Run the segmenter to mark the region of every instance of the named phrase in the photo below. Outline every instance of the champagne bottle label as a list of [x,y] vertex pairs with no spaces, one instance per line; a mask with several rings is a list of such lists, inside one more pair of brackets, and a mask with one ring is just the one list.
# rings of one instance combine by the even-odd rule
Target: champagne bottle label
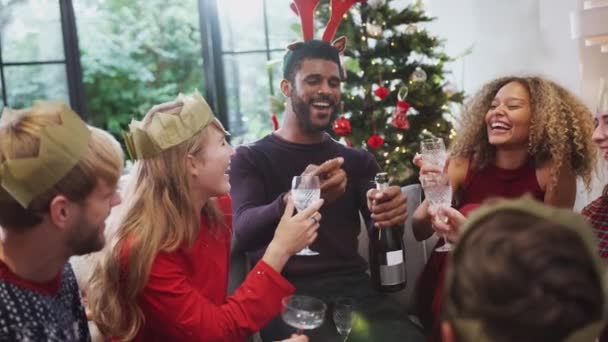
[[398,265],[402,264],[403,262],[403,251],[401,250],[396,251],[387,252],[386,254],[387,266]]
[[390,266],[380,265],[380,281],[382,286],[387,286],[400,284],[404,283],[406,278],[405,269],[402,263]]

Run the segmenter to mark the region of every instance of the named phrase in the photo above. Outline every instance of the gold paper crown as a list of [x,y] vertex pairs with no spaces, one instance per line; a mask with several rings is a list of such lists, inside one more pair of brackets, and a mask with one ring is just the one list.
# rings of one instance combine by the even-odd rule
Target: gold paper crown
[[[445,286],[446,291],[451,287],[454,280],[454,272],[452,264],[453,256],[462,252],[463,241],[474,231],[479,227],[478,223],[490,215],[503,211],[517,211],[539,217],[558,224],[569,229],[577,234],[589,253],[600,281],[603,294],[603,307],[601,319],[590,323],[571,333],[563,342],[584,342],[595,341],[604,327],[608,316],[608,282],[606,278],[606,268],[599,256],[598,243],[592,229],[582,216],[567,209],[549,207],[525,195],[523,199],[511,200],[504,200],[495,205],[484,206],[473,212],[462,228],[458,242],[452,253],[447,271]],[[445,300],[445,310],[459,335],[463,336],[464,341],[487,342],[493,341],[485,331],[481,319],[459,317],[459,311],[447,294]]]
[[52,124],[42,127],[40,131],[40,142],[38,154],[36,157],[5,160],[0,166],[0,200],[11,198],[15,199],[25,209],[33,199],[51,188],[67,174],[79,161],[90,140],[91,132],[85,123],[65,103],[57,102],[37,101],[31,109],[16,111],[7,108],[3,111],[0,126],[11,125],[11,121],[18,120],[20,116],[30,113],[49,115],[59,115],[61,124]]
[[167,149],[177,145],[189,139],[212,122],[217,121],[219,126],[223,128],[215,118],[211,109],[197,90],[191,95],[184,95],[180,93],[175,101],[165,103],[154,106],[145,116],[151,120],[145,129],[142,121],[132,120],[129,126],[129,132],[122,133],[129,154],[132,159],[147,159],[155,156]]

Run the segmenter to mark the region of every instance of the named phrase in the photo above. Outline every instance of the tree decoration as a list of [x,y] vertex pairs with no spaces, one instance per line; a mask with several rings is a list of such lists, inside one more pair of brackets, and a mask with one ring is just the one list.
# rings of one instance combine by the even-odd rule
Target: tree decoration
[[390,90],[382,85],[381,83],[379,86],[379,87],[374,90],[374,95],[378,97],[381,101],[385,99],[390,93]]
[[409,121],[407,117],[407,113],[411,106],[405,99],[408,93],[408,89],[406,86],[402,86],[399,91],[397,97],[397,102],[395,110],[391,119],[391,125],[398,129],[409,129],[410,125]]
[[377,38],[381,36],[383,31],[382,26],[377,24],[374,22],[368,22],[366,25],[366,31],[368,35],[374,38]]
[[410,24],[406,26],[405,33],[411,35],[416,34],[418,32],[418,28],[416,24]]
[[375,149],[377,149],[381,147],[384,143],[384,138],[381,136],[377,134],[372,134],[367,140],[367,145],[372,148]]
[[456,94],[458,93],[458,89],[456,85],[454,83],[447,81],[442,88],[443,92],[445,93],[448,98],[450,98]]
[[348,136],[351,132],[352,128],[350,120],[343,115],[342,114],[339,118],[334,121],[333,127],[333,131],[338,135],[344,137]]
[[410,80],[413,82],[425,82],[427,79],[427,74],[419,65],[414,71],[411,76]]
[[[357,147],[368,149],[375,157],[379,165],[390,175],[392,183],[403,185],[417,181],[418,168],[412,164],[414,154],[418,151],[421,138],[432,135],[444,138],[448,145],[452,129],[451,116],[445,114],[460,107],[451,104],[463,102],[463,94],[459,91],[448,98],[441,86],[447,81],[444,76],[448,72],[444,65],[453,60],[442,51],[440,40],[420,28],[422,24],[433,20],[415,5],[402,6],[402,1],[392,0],[370,0],[354,6],[343,20],[336,35],[347,35],[348,43],[344,53],[344,67],[349,80],[342,85],[342,98],[345,112],[349,113],[350,132],[346,135],[345,121],[339,118],[337,130],[328,130],[335,138]],[[339,0],[332,0],[330,6],[327,1],[320,2],[317,9],[318,27],[322,26],[333,12],[331,6]],[[382,33],[375,38],[366,28],[370,23],[382,26]],[[402,85],[409,86],[409,95],[402,89]]]

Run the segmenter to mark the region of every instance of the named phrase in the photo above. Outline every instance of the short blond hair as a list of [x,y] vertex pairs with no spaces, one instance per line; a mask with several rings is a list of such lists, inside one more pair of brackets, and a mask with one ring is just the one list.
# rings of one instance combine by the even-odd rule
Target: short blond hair
[[[74,202],[82,202],[94,189],[100,179],[112,185],[116,184],[122,172],[124,159],[122,150],[118,142],[108,133],[97,128],[91,127],[91,137],[78,163],[51,188],[33,199],[25,209],[15,200],[0,201],[0,225],[6,229],[22,230],[40,223],[52,199],[58,195],[63,195]],[[11,118],[0,125],[0,163],[9,160],[38,157],[40,146],[40,135],[42,127],[61,123],[60,115],[53,106],[37,105],[36,107],[17,111]],[[42,173],[40,177],[46,176]]]

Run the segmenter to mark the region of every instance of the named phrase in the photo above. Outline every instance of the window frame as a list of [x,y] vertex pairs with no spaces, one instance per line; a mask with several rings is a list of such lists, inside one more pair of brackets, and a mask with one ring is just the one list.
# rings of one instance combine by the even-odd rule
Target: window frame
[[82,70],[80,60],[80,53],[78,43],[78,38],[76,28],[76,24],[72,0],[57,0],[60,12],[60,20],[62,32],[62,37],[64,53],[64,59],[52,60],[36,60],[9,62],[4,62],[2,44],[2,36],[0,33],[0,78],[2,103],[5,107],[9,106],[7,95],[7,90],[5,72],[5,67],[20,66],[53,65],[65,65],[68,94],[71,106],[83,119],[87,119],[88,115],[82,80]]

